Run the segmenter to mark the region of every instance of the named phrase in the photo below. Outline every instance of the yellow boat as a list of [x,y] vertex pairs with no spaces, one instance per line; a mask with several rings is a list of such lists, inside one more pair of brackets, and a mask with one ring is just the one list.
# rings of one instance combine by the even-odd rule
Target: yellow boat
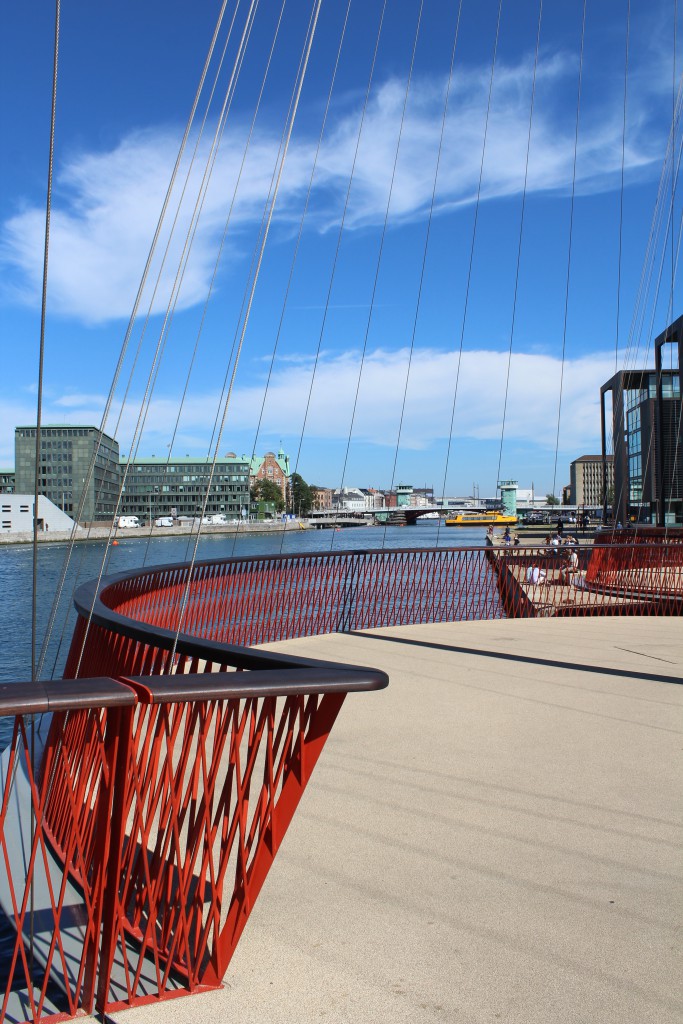
[[445,520],[445,525],[450,526],[468,527],[511,526],[517,524],[518,520],[516,516],[509,515],[499,512],[472,511],[461,513],[452,518]]

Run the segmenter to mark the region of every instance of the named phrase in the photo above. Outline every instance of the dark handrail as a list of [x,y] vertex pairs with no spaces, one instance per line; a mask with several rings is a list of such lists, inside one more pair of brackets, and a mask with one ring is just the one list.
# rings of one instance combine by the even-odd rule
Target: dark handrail
[[68,711],[131,706],[137,704],[137,698],[131,687],[111,678],[100,677],[89,679],[0,683],[0,717]]

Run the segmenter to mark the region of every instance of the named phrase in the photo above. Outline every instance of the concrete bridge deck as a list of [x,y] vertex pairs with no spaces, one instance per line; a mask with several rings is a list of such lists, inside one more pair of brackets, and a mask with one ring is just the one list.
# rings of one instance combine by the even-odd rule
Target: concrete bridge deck
[[243,1024],[305,1024],[324,1020],[342,1024],[447,1022],[525,1024],[672,1024],[683,1019],[681,956],[683,803],[681,799],[683,712],[683,638],[680,618],[500,621],[393,628],[352,636],[335,635],[274,645],[281,650],[385,668],[392,679],[388,691],[347,700],[220,991],[114,1015],[123,1022],[235,1020]]

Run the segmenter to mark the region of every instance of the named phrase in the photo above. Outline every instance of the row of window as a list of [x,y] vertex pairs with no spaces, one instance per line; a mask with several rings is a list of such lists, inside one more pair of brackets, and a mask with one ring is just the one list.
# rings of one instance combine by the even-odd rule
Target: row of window
[[[171,464],[166,465],[162,464],[157,466],[151,467],[148,465],[136,465],[132,467],[136,473],[160,473],[164,475],[168,474],[183,473],[196,473],[206,475],[209,471],[208,465],[182,465],[182,466]],[[227,464],[218,462],[215,466],[216,472],[223,472],[227,469],[233,472],[243,473],[247,473],[249,468],[247,464]]]
[[42,440],[41,443],[41,450],[73,450],[73,441],[69,440],[49,441]]
[[[626,408],[630,410],[648,399],[655,399],[657,392],[656,374],[649,374],[644,376],[642,388],[626,390]],[[662,399],[680,398],[680,379],[678,374],[662,374]]]
[[[82,428],[45,428],[41,429],[41,438],[86,437],[94,436],[96,432],[92,429]],[[17,436],[25,438],[36,438],[36,428],[15,431]]]
[[[127,494],[129,498],[137,498],[149,500],[155,494],[167,494],[184,493],[203,494],[207,490],[205,485],[188,486],[180,484],[174,487],[167,485],[163,485],[159,488],[157,487],[154,492],[146,491],[135,486],[128,486],[123,488],[123,492]],[[248,485],[239,485],[227,486],[219,484],[211,484],[210,493],[219,493],[244,494],[248,492]]]

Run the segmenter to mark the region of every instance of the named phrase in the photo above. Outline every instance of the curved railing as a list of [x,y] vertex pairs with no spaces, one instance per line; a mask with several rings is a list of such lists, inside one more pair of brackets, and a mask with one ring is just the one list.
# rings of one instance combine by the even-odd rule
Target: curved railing
[[[64,681],[0,691],[0,714],[15,714],[14,734],[1,771],[0,848],[7,874],[3,901],[17,927],[2,1011],[5,1016],[16,979],[25,981],[27,1016],[35,1021],[51,1014],[49,976],[56,978],[65,994],[58,1009],[71,1013],[110,1010],[218,985],[347,692],[382,688],[388,681],[382,672],[255,649],[255,645],[315,634],[431,622],[556,614],[681,614],[683,545],[669,540],[634,544],[633,533],[582,553],[571,571],[557,554],[531,547],[341,552],[234,559],[143,569],[82,586],[75,597],[78,616]],[[30,714],[47,711],[53,716],[46,739],[34,747]]]
[[627,529],[601,534],[592,554],[586,576],[587,584],[606,593],[619,595],[633,599],[644,597],[661,605],[679,599],[683,594],[683,535],[680,530],[670,530],[648,527]]
[[[168,672],[172,649],[181,660],[172,670],[183,670],[192,658],[205,658],[218,665],[227,644],[233,658],[244,659],[246,652],[235,649],[304,636],[397,625],[503,617],[505,613],[498,580],[485,548],[334,552],[226,559],[151,568],[108,578],[97,595],[93,584],[80,588],[75,598],[80,622],[66,669],[68,675],[108,671],[110,666],[135,665],[141,671]],[[248,653],[249,665],[261,664],[265,654]],[[84,643],[85,633],[94,629],[97,641]],[[127,646],[112,637],[125,638]]]
[[[578,550],[578,572],[565,573],[563,550],[534,547],[512,547],[368,550],[232,558],[149,568],[108,578],[97,593],[93,583],[80,588],[76,596],[79,620],[65,674],[93,675],[123,670],[145,674],[224,669],[228,667],[252,668],[271,663],[272,655],[252,651],[254,646],[298,637],[422,623],[530,616],[541,602],[545,613],[630,614],[642,612],[644,603],[614,598],[613,590],[644,596],[652,613],[672,613],[683,594],[683,544],[679,537],[653,540],[635,531],[621,531],[606,543]],[[542,602],[524,587],[526,570],[533,562],[543,567],[546,579]]]

